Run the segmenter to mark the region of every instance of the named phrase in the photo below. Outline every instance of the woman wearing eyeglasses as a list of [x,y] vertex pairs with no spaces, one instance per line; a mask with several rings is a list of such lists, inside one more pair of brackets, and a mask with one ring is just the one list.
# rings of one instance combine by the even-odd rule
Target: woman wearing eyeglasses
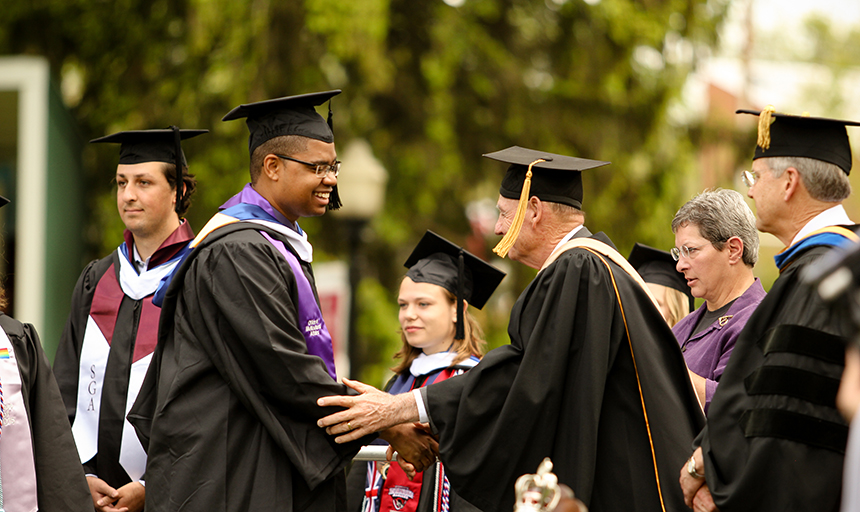
[[711,400],[741,330],[752,313],[766,294],[758,278],[752,274],[758,255],[759,240],[755,225],[755,217],[739,192],[731,190],[716,189],[699,194],[680,208],[671,223],[675,237],[675,246],[671,251],[678,271],[683,273],[693,297],[704,299],[704,304],[673,327],[673,331],[680,344],[698,397],[706,414]]

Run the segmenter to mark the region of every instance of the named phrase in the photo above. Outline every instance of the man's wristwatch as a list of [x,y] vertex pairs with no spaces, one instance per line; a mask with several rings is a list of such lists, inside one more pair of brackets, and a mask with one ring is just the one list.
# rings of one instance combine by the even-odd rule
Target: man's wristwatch
[[691,456],[692,457],[688,460],[687,467],[687,471],[689,475],[696,479],[705,479],[705,474],[699,474],[696,469],[696,465],[695,458]]

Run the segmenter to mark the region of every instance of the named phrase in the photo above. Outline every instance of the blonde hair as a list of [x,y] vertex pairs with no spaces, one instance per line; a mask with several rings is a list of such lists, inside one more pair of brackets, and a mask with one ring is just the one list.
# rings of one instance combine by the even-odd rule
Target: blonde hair
[[[477,321],[469,312],[467,308],[464,312],[464,331],[465,335],[463,340],[454,340],[450,350],[456,353],[451,365],[454,366],[475,354],[479,359],[483,357],[486,343],[482,329]],[[405,335],[401,329],[400,333],[402,346],[393,357],[395,360],[402,359],[399,364],[390,369],[397,374],[401,374],[408,371],[412,363],[422,352],[421,348],[411,346],[406,339]],[[448,290],[441,287],[449,304],[456,304],[456,297]]]
[[672,288],[666,287],[666,292],[664,298],[669,318],[665,319],[671,328],[691,312],[690,309],[689,297],[680,291]]

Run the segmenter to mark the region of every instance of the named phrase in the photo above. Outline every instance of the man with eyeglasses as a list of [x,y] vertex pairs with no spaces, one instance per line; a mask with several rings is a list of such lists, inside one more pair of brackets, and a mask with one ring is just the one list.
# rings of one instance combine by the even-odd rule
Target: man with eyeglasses
[[[334,90],[240,105],[222,119],[248,118],[251,182],[225,203],[191,244],[191,251],[175,273],[165,295],[159,345],[137,402],[129,414],[140,436],[148,441],[147,511],[186,511],[290,510],[340,511],[345,509],[345,467],[370,436],[342,446],[333,442],[315,423],[328,412],[314,405],[319,396],[346,394],[349,390],[337,381],[330,336],[321,313],[311,268],[312,248],[298,223],[299,218],[319,216],[341,205],[337,197],[338,163],[331,126],[314,109],[341,92]],[[410,425],[380,433],[409,461],[421,469],[435,459],[435,440]]]
[[800,281],[804,271],[834,247],[859,241],[855,227],[840,203],[851,193],[848,180],[852,159],[846,125],[859,125],[854,122],[780,114],[770,107],[761,112],[742,110],[737,113],[759,115],[759,136],[751,170],[742,174],[756,207],[756,228],[774,235],[787,247],[774,258],[781,274],[738,336],[737,343],[710,405],[707,424],[694,443],[695,452],[681,470],[680,481],[687,504],[698,510],[741,510],[774,511],[799,510],[838,511],[848,427],[834,405],[844,361],[844,346],[851,331],[848,319]]

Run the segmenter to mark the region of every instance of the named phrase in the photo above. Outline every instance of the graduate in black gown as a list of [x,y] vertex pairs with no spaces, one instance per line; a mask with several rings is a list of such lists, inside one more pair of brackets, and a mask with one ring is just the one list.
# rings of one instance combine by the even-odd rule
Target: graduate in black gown
[[[0,508],[11,512],[21,510],[92,512],[93,506],[60,393],[37,333],[32,325],[22,323],[0,312]],[[5,305],[5,296],[0,288],[0,309]],[[0,196],[0,206],[6,205],[8,200]]]
[[[337,381],[330,336],[321,314],[312,271],[312,248],[298,222],[299,218],[324,215],[336,202],[337,175],[340,169],[330,126],[314,109],[341,91],[329,91],[241,105],[226,115],[223,120],[246,118],[250,132],[251,182],[222,206],[191,244],[192,249],[176,271],[164,297],[157,348],[137,400],[128,416],[148,450],[146,511],[192,511],[209,512],[275,510],[339,511],[345,509],[345,479],[343,470],[367,438],[348,444],[337,444],[315,425],[318,418],[327,413],[314,404],[320,396],[345,393],[348,389]],[[430,436],[417,437],[413,426],[381,434],[421,468],[433,460],[429,447],[419,460],[409,454],[432,444]],[[407,435],[419,446],[397,444]]]
[[473,370],[459,377],[420,389],[421,398],[384,395],[358,383],[359,397],[329,397],[320,400],[321,405],[342,405],[351,408],[332,415],[320,422],[344,441],[399,421],[428,420],[439,436],[440,456],[455,491],[483,511],[508,511],[513,506],[515,478],[534,470],[544,457],[551,457],[559,482],[568,485],[591,511],[683,510],[683,497],[674,481],[677,464],[684,462],[687,447],[704,422],[677,343],[636,271],[620,256],[604,233],[593,235],[583,226],[581,170],[607,164],[515,147],[485,156],[510,164],[500,190],[496,233],[506,235],[495,250],[540,271],[513,306],[508,332],[512,343],[489,352]]
[[[480,326],[467,309],[470,305],[481,310],[506,274],[433,232],[427,231],[404,264],[409,269],[401,282],[398,300],[402,345],[395,357],[400,363],[392,370],[396,373],[383,389],[390,394],[409,393],[428,385],[461,375],[475,366],[483,355],[485,342]],[[443,465],[438,461],[425,471],[410,478],[398,464],[368,461],[366,469],[359,465],[353,467],[349,477],[351,482],[358,477],[366,480],[361,487],[361,512],[459,512],[476,510],[452,490]]]
[[[695,441],[693,456],[679,473],[687,501],[699,510],[712,510],[801,511],[838,511],[848,426],[835,407],[836,394],[843,369],[846,337],[853,331],[847,316],[827,303],[802,281],[802,275],[834,247],[857,242],[856,228],[841,205],[850,193],[851,150],[845,126],[859,123],[776,113],[770,108],[760,113],[759,136],[751,170],[743,173],[756,207],[756,227],[775,236],[787,247],[774,258],[781,273],[740,334],[710,405],[707,425]],[[759,111],[737,111],[758,116]]]
[[120,144],[119,159],[115,175],[118,213],[126,228],[123,234],[125,241],[108,255],[87,265],[79,278],[72,294],[71,307],[54,362],[54,369],[96,509],[100,512],[111,512],[119,508],[134,512],[143,510],[145,498],[144,474],[146,455],[126,415],[138,392],[156,344],[160,310],[152,301],[161,278],[173,270],[179,261],[181,252],[195,235],[184,217],[196,188],[196,179],[190,174],[180,141],[206,133],[208,130],[182,130],[178,128],[126,131],[95,139],[90,142]]

